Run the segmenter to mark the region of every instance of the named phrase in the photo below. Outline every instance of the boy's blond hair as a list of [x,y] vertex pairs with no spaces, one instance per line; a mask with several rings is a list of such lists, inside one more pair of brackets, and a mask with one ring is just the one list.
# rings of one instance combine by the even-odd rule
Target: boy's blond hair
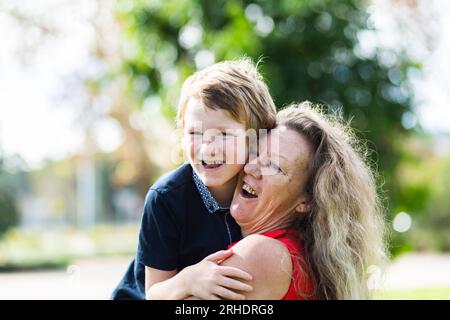
[[178,106],[177,122],[180,127],[184,127],[184,117],[188,103],[190,98],[196,98],[200,100],[205,107],[215,110],[220,109],[228,111],[233,119],[246,125],[247,129],[252,128],[256,130],[263,129],[270,129],[274,127],[276,123],[276,108],[267,86],[264,81],[255,64],[248,58],[240,58],[242,59],[231,61],[226,61],[215,64],[195,73],[186,80],[183,85]]

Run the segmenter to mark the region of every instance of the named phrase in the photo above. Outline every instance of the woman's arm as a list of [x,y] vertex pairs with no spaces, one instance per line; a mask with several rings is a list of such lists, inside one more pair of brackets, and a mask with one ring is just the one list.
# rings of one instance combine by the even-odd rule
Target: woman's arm
[[239,292],[245,295],[246,299],[262,299],[273,300],[280,299],[285,295],[289,288],[291,282],[293,269],[291,257],[289,252],[285,245],[274,239],[259,235],[250,235],[237,243],[233,248],[234,254],[229,258],[223,261],[220,265],[236,267],[253,275],[253,280],[245,282],[252,286],[254,290],[250,292]]
[[233,254],[232,250],[225,250],[214,253],[195,265],[187,267],[177,274],[176,270],[170,271],[164,271],[146,267],[146,298],[159,300],[166,299],[176,300],[185,299],[191,296],[202,299],[217,299],[221,298],[230,299],[244,299],[243,295],[234,291],[247,292],[252,290],[251,286],[242,282],[253,278],[250,274],[234,267],[217,265],[218,263],[228,258]]

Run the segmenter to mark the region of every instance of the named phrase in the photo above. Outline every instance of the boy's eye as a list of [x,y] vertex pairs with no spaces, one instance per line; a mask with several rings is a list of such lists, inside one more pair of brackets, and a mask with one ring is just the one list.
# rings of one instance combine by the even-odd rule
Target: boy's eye
[[188,133],[191,135],[196,136],[201,136],[204,134],[201,132],[197,131],[193,131]]
[[233,136],[235,135],[226,132],[221,132],[220,135],[225,138],[235,137]]

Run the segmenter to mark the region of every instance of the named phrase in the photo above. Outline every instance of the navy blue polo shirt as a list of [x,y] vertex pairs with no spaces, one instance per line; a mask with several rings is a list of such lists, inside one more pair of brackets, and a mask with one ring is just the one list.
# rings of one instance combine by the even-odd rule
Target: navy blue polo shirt
[[145,266],[162,270],[181,270],[186,267],[197,263],[210,254],[224,249],[233,242],[239,241],[242,237],[240,228],[230,214],[228,208],[221,208],[207,188],[193,171],[190,163],[185,163],[176,170],[161,177],[150,189],[146,197],[139,236],[139,243],[136,257],[129,266],[122,280],[112,294],[112,299],[145,299]]

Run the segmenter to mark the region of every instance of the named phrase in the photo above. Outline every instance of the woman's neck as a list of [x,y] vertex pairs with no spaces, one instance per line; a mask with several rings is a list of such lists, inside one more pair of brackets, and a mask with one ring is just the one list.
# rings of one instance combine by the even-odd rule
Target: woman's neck
[[229,207],[233,198],[234,193],[237,181],[237,177],[238,176],[234,177],[228,181],[223,185],[216,187],[208,187],[208,188],[212,195],[222,208],[223,207]]
[[256,224],[241,225],[241,229],[243,237],[245,237],[251,234],[262,234],[268,232],[279,230],[282,230],[290,228],[292,224],[291,221],[271,221],[273,222],[266,221],[266,223],[260,225]]

